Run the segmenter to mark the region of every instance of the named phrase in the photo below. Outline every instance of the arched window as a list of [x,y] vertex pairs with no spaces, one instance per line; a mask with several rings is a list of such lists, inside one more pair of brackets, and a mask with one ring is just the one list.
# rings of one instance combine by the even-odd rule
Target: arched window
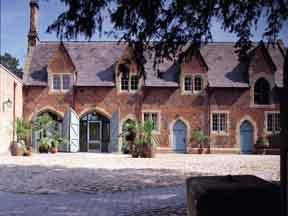
[[270,103],[270,86],[267,80],[263,78],[259,78],[255,84],[254,89],[254,104],[265,105]]

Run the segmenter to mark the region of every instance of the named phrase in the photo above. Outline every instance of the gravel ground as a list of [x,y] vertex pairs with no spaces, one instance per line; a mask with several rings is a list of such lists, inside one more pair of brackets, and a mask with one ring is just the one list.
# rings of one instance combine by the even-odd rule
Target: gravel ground
[[183,184],[187,176],[208,175],[251,174],[257,175],[268,180],[279,181],[279,156],[255,155],[196,155],[158,154],[154,159],[137,159],[131,158],[127,155],[107,154],[77,153],[74,154],[60,153],[55,155],[49,154],[35,154],[31,157],[20,157],[0,156],[0,191],[38,194],[43,193],[84,192],[94,193],[97,192],[112,192],[136,190],[169,186]]

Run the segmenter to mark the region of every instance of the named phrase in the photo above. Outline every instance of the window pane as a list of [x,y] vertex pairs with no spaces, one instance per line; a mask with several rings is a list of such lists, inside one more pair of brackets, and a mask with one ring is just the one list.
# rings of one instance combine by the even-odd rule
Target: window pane
[[157,113],[152,113],[153,128],[153,130],[158,130],[158,117]]
[[137,90],[138,88],[138,86],[139,80],[137,75],[132,75],[131,78],[131,90]]
[[202,89],[202,78],[200,76],[196,76],[198,77],[195,77],[194,83],[195,81],[194,85],[195,87],[195,91],[201,91]]
[[192,77],[188,76],[186,76],[184,80],[184,90],[187,91],[192,91],[192,86],[193,88],[192,81]]
[[273,125],[272,127],[273,123],[273,115],[272,114],[268,114],[267,117],[267,131],[272,132],[273,130]]
[[148,121],[150,118],[150,114],[148,113],[144,113],[144,121]]
[[61,79],[59,75],[53,75],[53,89],[58,90],[62,89],[61,88]]
[[280,132],[281,128],[280,121],[280,113],[271,113],[267,114],[267,131],[270,132]]
[[227,114],[225,113],[213,113],[212,116],[212,131],[217,132],[227,132],[227,120],[228,122]]
[[153,130],[158,131],[159,129],[158,114],[159,113],[152,113],[146,112],[148,113],[144,113],[144,121],[152,121],[153,125]]
[[121,78],[121,90],[128,91],[129,89],[129,74],[127,73],[122,73]]
[[212,131],[218,131],[218,115],[216,114],[212,114]]
[[225,113],[221,113],[220,116],[220,131],[222,132],[226,132],[227,126],[227,115]]
[[70,75],[63,75],[63,89],[70,89]]
[[280,121],[280,113],[275,113],[275,130],[276,132],[280,132],[281,128]]
[[254,103],[257,104],[262,105],[269,104],[270,90],[270,86],[267,80],[263,78],[261,78],[255,83],[254,90]]

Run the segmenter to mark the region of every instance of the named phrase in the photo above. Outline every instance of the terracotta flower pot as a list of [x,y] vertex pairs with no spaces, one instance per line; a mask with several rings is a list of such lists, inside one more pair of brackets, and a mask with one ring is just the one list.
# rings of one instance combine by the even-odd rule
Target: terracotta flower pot
[[56,147],[51,147],[50,151],[53,155],[54,154],[58,152],[58,148]]
[[21,143],[19,142],[14,141],[14,142],[11,143],[10,147],[10,151],[12,156],[23,156],[24,150]]
[[32,154],[32,149],[29,145],[24,151],[23,156],[31,156]]
[[153,146],[148,144],[144,144],[143,147],[141,157],[146,158],[151,158],[155,157],[155,151]]

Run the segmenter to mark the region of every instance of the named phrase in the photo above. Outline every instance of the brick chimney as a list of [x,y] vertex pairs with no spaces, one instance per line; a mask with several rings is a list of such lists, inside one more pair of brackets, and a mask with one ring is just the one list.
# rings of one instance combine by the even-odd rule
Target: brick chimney
[[28,53],[32,48],[36,46],[39,40],[38,35],[38,19],[39,7],[38,0],[30,0],[30,27],[28,35]]

